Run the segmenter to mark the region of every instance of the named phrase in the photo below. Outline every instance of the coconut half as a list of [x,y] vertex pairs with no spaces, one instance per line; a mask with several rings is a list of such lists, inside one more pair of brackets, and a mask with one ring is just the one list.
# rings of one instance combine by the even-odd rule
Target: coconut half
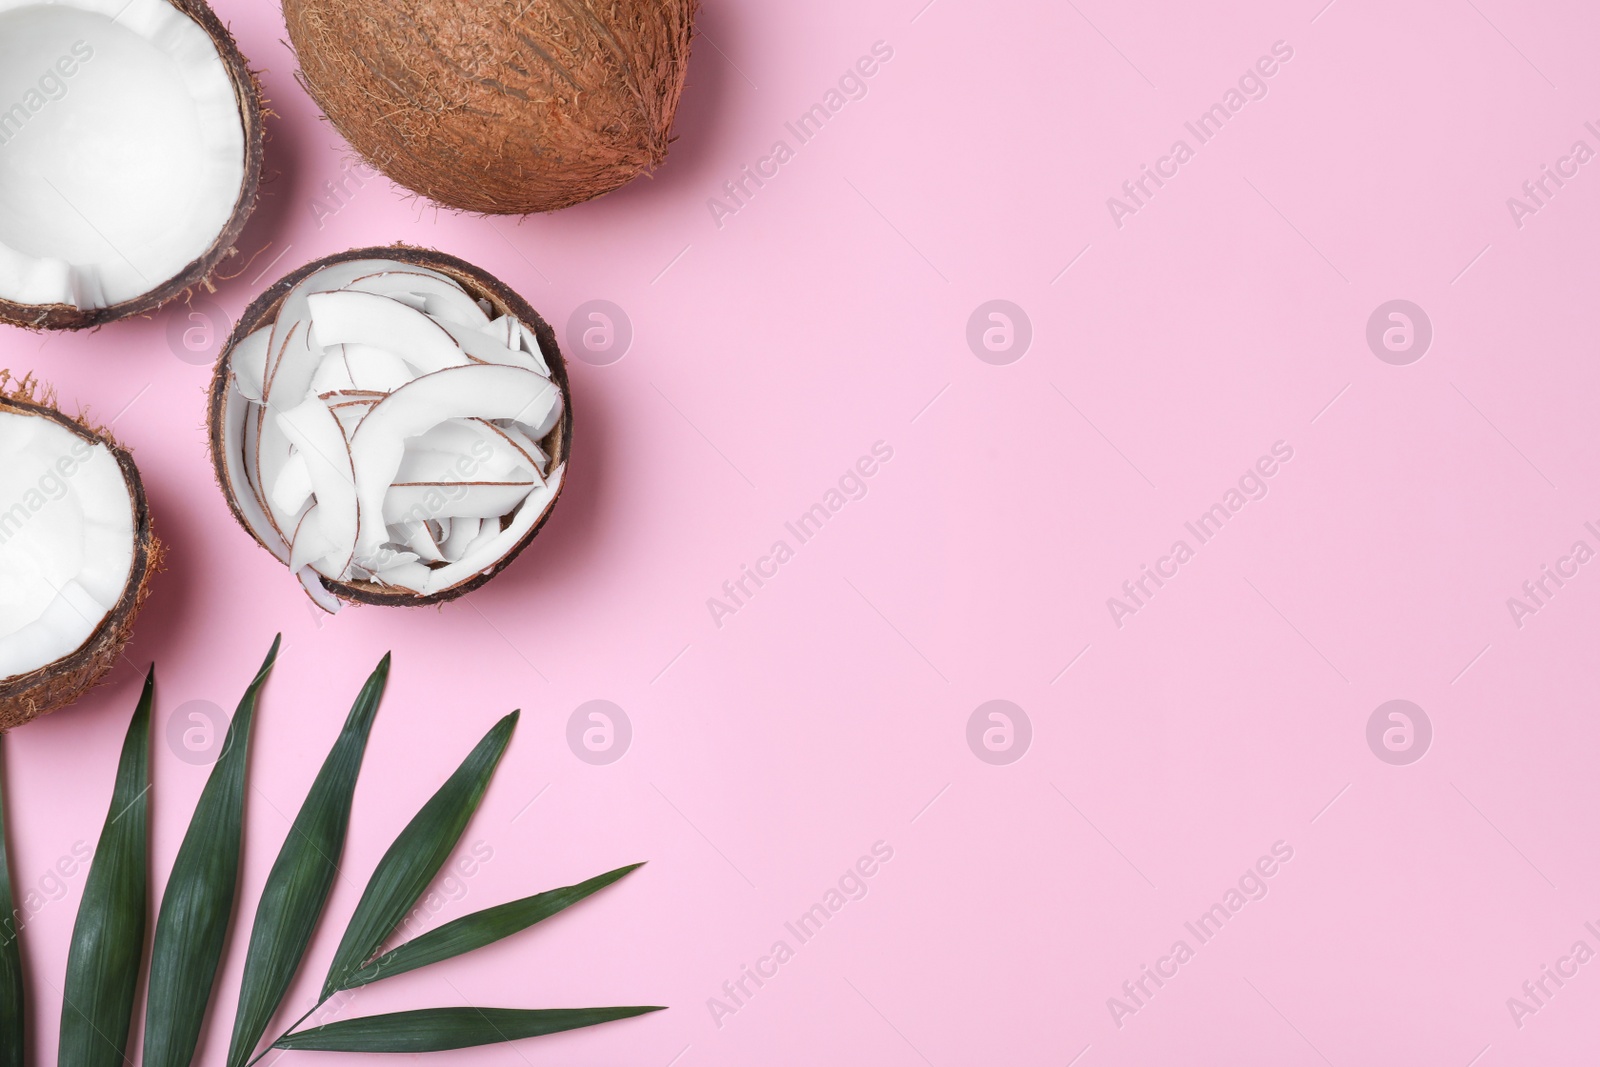
[[313,601],[331,613],[342,601],[417,606],[452,599],[480,586],[509,564],[545,523],[564,485],[571,435],[567,372],[552,329],[528,304],[494,277],[453,256],[404,246],[359,249],[314,261],[281,280],[245,309],[217,364],[211,385],[208,421],[215,472],[237,522],[293,572]]
[[353,148],[390,179],[446,206],[492,215],[552,211],[603,194],[660,165],[666,156],[675,112],[685,83],[697,0],[504,0],[464,5],[457,0],[284,0],[283,10],[305,88]]
[[264,144],[259,89],[232,37],[202,0],[0,0],[0,320],[28,327],[81,329],[150,310],[204,282],[232,248],[256,199]]
[[29,378],[17,383],[0,371],[0,730],[8,729],[73,701],[110,671],[131,634],[132,623],[160,557],[141,480],[130,455],[108,433],[62,414]]

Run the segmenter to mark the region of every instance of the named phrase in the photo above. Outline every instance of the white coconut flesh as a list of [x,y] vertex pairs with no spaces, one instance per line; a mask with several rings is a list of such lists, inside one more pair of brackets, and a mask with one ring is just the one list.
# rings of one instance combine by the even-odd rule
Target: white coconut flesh
[[331,612],[339,606],[323,582],[367,581],[418,597],[436,594],[490,570],[520,542],[554,502],[564,475],[541,444],[560,422],[564,402],[532,330],[510,315],[499,315],[445,274],[391,260],[357,260],[332,265],[308,276],[286,294],[273,320],[235,343],[229,357],[230,375],[222,417],[228,482],[247,525],[297,576],[313,600]]
[[225,62],[205,30],[165,0],[0,0],[0,298],[27,305],[66,304],[86,309],[112,306],[150,292],[175,277],[210,248],[228,224],[245,178],[245,132],[239,104]]
[[123,598],[135,557],[134,501],[117,459],[105,444],[90,442],[47,417],[0,410],[0,681],[29,673],[70,655],[86,642]]

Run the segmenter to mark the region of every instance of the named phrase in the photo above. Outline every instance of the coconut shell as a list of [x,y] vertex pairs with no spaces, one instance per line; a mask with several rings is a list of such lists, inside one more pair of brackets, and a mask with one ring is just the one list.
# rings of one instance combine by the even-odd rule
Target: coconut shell
[[166,0],[200,26],[211,39],[231,81],[243,124],[245,153],[243,181],[229,220],[205,252],[177,274],[137,297],[103,308],[79,308],[70,304],[24,305],[0,298],[0,321],[32,329],[81,329],[97,327],[122,318],[148,313],[201,285],[211,290],[209,279],[221,262],[235,253],[235,245],[257,201],[264,154],[264,103],[260,85],[232,36],[204,0]]
[[[334,264],[360,259],[385,259],[436,270],[458,282],[473,299],[487,299],[499,316],[509,314],[533,330],[555,385],[560,389],[565,404],[558,424],[540,443],[551,458],[552,469],[569,461],[573,418],[568,372],[553,329],[523,298],[488,272],[456,257],[433,250],[398,244],[391,246],[355,249],[318,259],[285,276],[254,300],[242,313],[217,362],[210,385],[207,420],[214,473],[235,520],[263,548],[271,551],[248,522],[238,502],[241,495],[252,492],[248,485],[234,487],[229,476],[225,450],[236,443],[226,440],[223,414],[232,373],[231,358],[238,343],[273,320],[289,291],[310,275]],[[478,588],[505,569],[537,535],[554,510],[566,483],[564,479],[539,519],[507,553],[482,572],[432,595],[419,595],[364,580],[338,581],[322,578],[324,587],[341,599],[352,602],[396,606],[422,606],[447,602]]]
[[22,414],[50,419],[91,444],[104,445],[117,461],[133,505],[134,551],[128,579],[117,603],[85,642],[70,654],[28,673],[0,681],[0,733],[71,703],[109,674],[130,638],[135,618],[148,595],[151,577],[159,568],[164,549],[153,533],[147,497],[131,454],[105,430],[66,415],[54,407],[54,395],[40,391],[30,377],[18,382],[0,370],[0,413]]
[[285,19],[300,65],[299,80],[355,151],[396,182],[446,206],[488,215],[554,211],[608,192],[661,164],[667,152],[672,121],[685,81],[697,0],[488,0],[467,4],[454,0],[283,0]]

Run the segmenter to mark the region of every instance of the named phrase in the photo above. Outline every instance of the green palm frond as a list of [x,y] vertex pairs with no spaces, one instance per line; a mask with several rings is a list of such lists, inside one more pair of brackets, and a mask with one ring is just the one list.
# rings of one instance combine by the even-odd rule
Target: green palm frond
[[[372,873],[328,970],[316,1005],[263,1049],[262,1042],[298,972],[325,909],[347,835],[357,778],[390,668],[386,655],[364,685],[286,837],[256,906],[226,1067],[248,1067],[271,1050],[419,1052],[459,1049],[582,1028],[662,1010],[655,1006],[540,1009],[449,1007],[348,1019],[300,1030],[299,1026],[335,994],[455,958],[518,933],[620,880],[642,864],[627,865],[583,882],[473,912],[379,954],[449,858],[486,793],[517,725],[518,711],[499,720],[401,832]],[[141,977],[147,985],[143,1062],[146,1067],[191,1067],[208,1016],[235,912],[242,851],[251,735],[260,695],[280,649],[277,639],[237,708],[165,885],[148,960],[144,952],[149,903],[149,743],[155,672],[148,674],[123,745],[107,817],[89,871],[68,954],[58,1062],[71,1067],[123,1067]],[[5,832],[9,813],[0,747],[0,1067],[26,1067],[24,979]]]

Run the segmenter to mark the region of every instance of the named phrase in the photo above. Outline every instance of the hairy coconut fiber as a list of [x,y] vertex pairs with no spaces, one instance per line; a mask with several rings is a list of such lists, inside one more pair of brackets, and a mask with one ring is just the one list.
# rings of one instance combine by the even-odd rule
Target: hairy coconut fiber
[[685,81],[696,0],[385,0],[284,0],[284,16],[300,65],[300,81],[356,152],[394,181],[446,206],[489,215],[554,211],[605,193],[662,164],[667,152],[672,121]]

